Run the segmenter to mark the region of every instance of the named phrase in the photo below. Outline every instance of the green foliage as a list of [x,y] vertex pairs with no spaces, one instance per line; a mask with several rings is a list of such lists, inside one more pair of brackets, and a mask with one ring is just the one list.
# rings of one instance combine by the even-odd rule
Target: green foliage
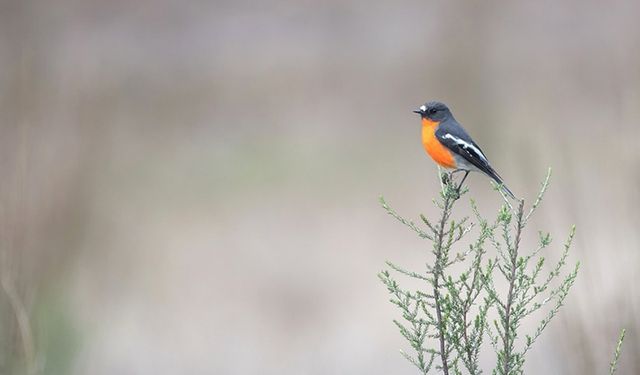
[[[530,252],[521,248],[521,238],[527,223],[542,201],[549,184],[550,169],[534,202],[526,213],[523,199],[514,206],[506,198],[494,221],[484,219],[472,199],[471,206],[477,224],[470,223],[468,217],[455,221],[451,216],[454,205],[467,191],[457,189],[450,174],[441,176],[443,187],[439,199],[433,201],[440,213],[435,221],[421,215],[422,226],[400,216],[381,198],[382,207],[392,216],[430,243],[431,260],[422,271],[412,271],[387,261],[389,269],[378,274],[391,296],[390,301],[399,308],[403,320],[393,320],[411,347],[414,353],[401,352],[404,357],[424,374],[436,369],[445,374],[482,374],[479,364],[479,352],[487,341],[496,354],[496,363],[492,373],[503,375],[522,374],[526,354],[562,306],[577,276],[579,264],[564,272],[570,247],[575,234],[575,227],[571,228],[559,260],[552,265],[545,266],[546,259],[539,254],[552,243],[550,233],[538,232],[539,245]],[[423,281],[424,288],[412,291],[402,288],[395,278],[396,274]],[[546,311],[533,332],[524,332],[523,321],[544,307]],[[477,229],[476,237],[466,249],[458,243],[475,228]],[[503,278],[506,288],[496,287],[498,278]],[[493,248],[490,256],[487,250]]]
[[618,362],[625,336],[626,330],[622,329],[615,349],[614,354],[614,358],[612,362],[610,364],[610,375],[612,375],[616,372],[617,368],[617,362]]

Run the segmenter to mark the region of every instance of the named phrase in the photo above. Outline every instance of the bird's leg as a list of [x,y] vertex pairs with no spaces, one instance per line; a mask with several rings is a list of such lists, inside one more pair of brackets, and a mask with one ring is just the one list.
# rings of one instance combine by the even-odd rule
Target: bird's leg
[[443,174],[443,181],[441,181],[445,184],[449,184],[448,183],[453,181],[453,177],[455,173],[460,172],[465,170],[461,169],[455,169],[455,170],[448,172],[445,174]]
[[[463,184],[463,183],[467,177],[470,172],[471,171],[466,170],[464,176],[460,182],[457,188],[457,189],[459,193],[461,188]],[[460,169],[453,172],[460,171],[462,171]]]

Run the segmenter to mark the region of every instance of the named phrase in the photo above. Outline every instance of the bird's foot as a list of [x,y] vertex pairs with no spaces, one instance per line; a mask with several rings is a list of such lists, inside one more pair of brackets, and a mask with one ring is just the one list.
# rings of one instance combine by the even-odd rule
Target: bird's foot
[[446,186],[449,185],[452,180],[452,176],[451,173],[442,173],[441,176],[441,180],[442,184]]

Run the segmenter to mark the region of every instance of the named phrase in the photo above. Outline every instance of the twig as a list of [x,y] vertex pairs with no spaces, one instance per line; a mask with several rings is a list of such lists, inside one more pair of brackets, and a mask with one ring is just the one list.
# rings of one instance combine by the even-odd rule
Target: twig
[[0,283],[4,292],[7,296],[11,307],[15,315],[23,347],[27,369],[27,373],[30,375],[36,374],[35,352],[31,327],[29,320],[29,314],[17,291],[12,278],[5,271],[0,279]]
[[442,314],[442,309],[440,295],[440,289],[439,281],[442,276],[442,256],[444,237],[445,236],[444,229],[451,212],[451,206],[453,202],[450,192],[448,191],[449,187],[447,186],[443,192],[444,198],[444,207],[442,216],[438,228],[438,232],[436,235],[435,244],[436,262],[435,260],[433,290],[435,304],[440,346],[440,352],[443,374],[448,375],[449,371],[446,346],[445,329]]
[[513,342],[510,342],[511,336],[511,328],[510,324],[512,303],[514,299],[514,289],[516,281],[516,276],[518,253],[522,229],[523,229],[523,218],[524,200],[520,200],[517,211],[516,232],[516,236],[510,252],[510,271],[508,296],[507,297],[505,309],[505,319],[503,340],[504,360],[504,375],[508,375],[510,370],[511,360],[510,356],[512,352]]
[[625,337],[626,329],[622,329],[618,340],[614,354],[614,358],[612,362],[610,364],[610,375],[613,375],[617,369],[617,365],[621,351],[623,343]]
[[550,179],[552,173],[552,169],[548,168],[546,176],[541,185],[541,188],[534,202],[524,220],[525,225],[526,223],[537,208],[541,202],[544,196],[549,185]]

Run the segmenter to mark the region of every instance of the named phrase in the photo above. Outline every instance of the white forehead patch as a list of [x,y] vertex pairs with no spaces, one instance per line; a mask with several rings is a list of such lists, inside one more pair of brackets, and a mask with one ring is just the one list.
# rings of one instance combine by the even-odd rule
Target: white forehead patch
[[419,109],[424,112],[426,111],[426,106],[424,105],[422,105]]

